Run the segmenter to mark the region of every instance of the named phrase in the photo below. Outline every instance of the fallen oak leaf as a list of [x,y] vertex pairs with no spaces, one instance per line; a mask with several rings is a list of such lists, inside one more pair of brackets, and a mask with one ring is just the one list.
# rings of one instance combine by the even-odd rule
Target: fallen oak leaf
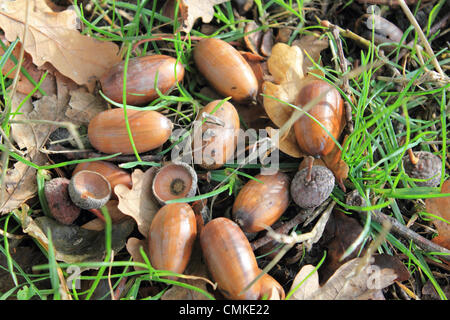
[[181,19],[182,23],[182,31],[186,32],[186,33],[190,32],[194,24],[197,20],[201,18],[204,23],[210,23],[214,16],[214,6],[229,1],[227,0],[204,0],[200,1],[194,0],[168,0],[165,4],[163,10],[166,16],[170,18],[174,18],[175,7],[178,3],[178,14]]
[[[448,197],[431,198],[425,199],[426,208],[427,212],[435,215],[437,218],[433,219],[432,222],[436,227],[438,232],[438,236],[432,239],[433,242],[450,250],[450,196],[446,196]],[[441,193],[446,194],[450,193],[450,179],[447,179],[443,184],[441,189]]]
[[150,226],[153,219],[160,207],[157,201],[154,197],[151,189],[153,178],[157,170],[155,167],[151,167],[144,172],[139,169],[134,170],[131,175],[132,183],[132,189],[130,189],[125,185],[121,184],[117,185],[114,189],[119,201],[118,207],[121,212],[132,217],[136,222],[140,233],[147,238]]
[[[34,63],[37,67],[41,67],[47,62],[54,66],[61,74],[71,79],[80,85],[86,85],[92,87],[95,83],[95,79],[99,78],[112,65],[121,61],[118,55],[119,47],[111,42],[102,42],[88,36],[82,35],[76,28],[73,21],[74,13],[67,10],[55,13],[47,6],[44,0],[33,1],[33,10],[29,10],[27,22],[25,24],[26,5],[31,6],[31,2],[26,0],[16,0],[14,1],[2,1],[0,13],[0,26],[5,34],[5,38],[9,41],[13,41],[19,36],[26,52],[31,55]],[[22,39],[25,27],[27,25],[26,39]]]

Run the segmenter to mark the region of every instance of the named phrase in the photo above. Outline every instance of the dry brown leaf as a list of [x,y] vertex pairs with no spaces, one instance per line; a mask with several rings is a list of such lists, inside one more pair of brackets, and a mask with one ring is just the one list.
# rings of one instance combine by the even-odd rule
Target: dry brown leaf
[[[438,236],[432,239],[432,241],[450,250],[450,196],[445,197],[437,198],[430,198],[425,200],[427,212],[435,215],[447,221],[447,223],[439,219],[433,219],[433,223],[436,227],[438,231]],[[450,181],[448,178],[442,185],[441,194],[450,193]]]
[[182,27],[181,31],[183,31],[187,33],[190,32],[195,22],[200,18],[202,19],[203,23],[210,23],[214,16],[214,6],[229,1],[227,0],[204,0],[200,1],[196,0],[168,0],[165,4],[163,11],[166,16],[173,19],[175,10],[174,9],[176,4],[179,3],[179,7],[178,16],[181,17]]
[[[13,1],[2,1],[0,12],[0,26],[4,32],[7,40],[14,41],[18,36],[25,45],[25,51],[32,56],[33,62],[37,67],[41,67],[47,62],[53,65],[60,73],[76,82],[77,84],[92,87],[96,79],[114,64],[121,60],[118,54],[119,49],[117,45],[111,42],[103,42],[82,34],[76,30],[76,16],[73,11],[69,10],[55,13],[49,8],[44,0],[29,1],[25,0],[17,0]],[[29,3],[29,12],[27,22],[27,34],[26,39],[22,39],[25,27],[26,7]]]
[[157,169],[153,167],[144,172],[139,169],[134,170],[131,175],[132,183],[132,189],[130,189],[126,186],[122,184],[117,185],[114,189],[119,201],[118,207],[121,212],[132,217],[137,223],[138,229],[143,236],[147,237],[151,223],[153,219],[160,207],[153,195],[151,189],[152,181]]
[[303,70],[305,74],[312,71],[314,73],[319,74],[323,76],[323,73],[318,70],[312,70],[313,64],[311,59],[315,62],[321,65],[320,61],[321,61],[320,57],[321,51],[328,48],[329,43],[327,37],[319,38],[319,36],[311,34],[312,35],[306,35],[302,37],[298,40],[296,40],[291,44],[294,46],[298,46],[305,54],[303,61]]
[[[128,252],[131,256],[134,262],[145,263],[145,261],[141,254],[140,249],[142,247],[144,251],[147,255],[148,257],[148,243],[146,240],[142,240],[132,237],[130,237],[127,242],[126,244],[126,248]],[[135,266],[134,269],[137,270],[145,270],[145,268],[142,268],[138,266]]]
[[304,157],[304,155],[300,150],[293,130],[290,130],[285,138],[281,139],[282,138],[274,138],[278,134],[276,130],[278,130],[270,127],[266,127],[266,130],[269,136],[273,139],[272,141],[276,143],[278,141],[278,145],[274,146],[276,147],[283,152],[294,158],[299,158]]
[[304,266],[305,270],[298,273],[293,282],[291,289],[292,290],[306,278],[312,271],[311,279],[306,281],[308,288],[304,288],[297,295],[297,290],[291,297],[292,300],[358,300],[379,299],[382,295],[381,290],[393,284],[398,275],[390,268],[383,268],[371,263],[365,266],[356,275],[355,271],[363,258],[355,258],[342,265],[328,280],[323,286],[318,286],[318,279],[317,271],[313,271],[314,267],[310,265]]
[[99,113],[107,109],[107,104],[105,100],[100,97],[88,92],[83,88],[80,88],[77,90],[69,92],[71,96],[68,105],[65,115],[70,121],[80,125],[87,125],[93,117],[94,117]]

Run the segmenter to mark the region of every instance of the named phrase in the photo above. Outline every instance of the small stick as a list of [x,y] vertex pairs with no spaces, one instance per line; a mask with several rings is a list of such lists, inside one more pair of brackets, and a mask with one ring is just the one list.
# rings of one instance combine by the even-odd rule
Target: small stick
[[419,158],[415,156],[412,150],[413,149],[408,149],[408,153],[410,161],[413,165],[415,165],[419,162]]

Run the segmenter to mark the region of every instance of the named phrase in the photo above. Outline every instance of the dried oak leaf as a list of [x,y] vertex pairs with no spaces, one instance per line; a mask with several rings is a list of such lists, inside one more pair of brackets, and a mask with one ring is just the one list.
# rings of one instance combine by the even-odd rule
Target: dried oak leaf
[[[47,62],[53,66],[63,75],[71,79],[80,85],[85,85],[92,87],[96,80],[112,65],[121,60],[118,54],[119,49],[117,45],[111,42],[103,42],[82,34],[76,29],[76,14],[70,10],[59,12],[53,12],[43,0],[30,1],[26,0],[16,0],[14,1],[2,1],[0,9],[0,26],[5,34],[5,38],[9,41],[13,41],[18,37],[24,45],[25,51],[32,56],[33,62],[37,67],[41,67]],[[27,26],[26,38],[22,39],[25,27]],[[29,5],[28,16],[26,20],[26,5]]]
[[126,186],[122,184],[117,185],[114,189],[119,201],[118,207],[121,212],[132,217],[137,223],[138,229],[141,234],[147,238],[150,226],[153,219],[160,207],[153,195],[151,188],[152,182],[157,169],[153,167],[144,172],[139,169],[134,170],[131,175],[132,183],[132,189],[130,189]]
[[305,265],[296,276],[291,287],[291,291],[295,289],[308,275],[309,277],[300,287],[306,285],[306,287],[300,290],[296,290],[291,297],[292,300],[367,300],[384,299],[381,290],[393,284],[398,277],[393,269],[385,267],[381,267],[372,261],[371,263],[364,265],[357,273],[356,271],[363,258],[356,258],[347,262],[340,267],[336,271],[323,286],[319,286],[319,277],[316,270],[310,265]]
[[190,32],[193,26],[197,19],[201,18],[204,23],[210,23],[214,16],[214,6],[229,1],[227,0],[204,0],[200,1],[196,0],[168,0],[165,4],[163,11],[166,16],[170,18],[174,18],[175,6],[178,2],[179,8],[178,15],[181,16],[182,26],[181,30],[187,33]]
[[[426,207],[427,212],[435,215],[447,221],[446,222],[439,219],[433,219],[433,223],[436,227],[438,232],[438,236],[432,239],[432,241],[450,250],[450,196],[446,197],[434,198],[425,199]],[[448,178],[442,185],[441,193],[446,194],[450,193],[450,181]]]
[[316,63],[320,63],[321,59],[320,55],[323,50],[328,48],[328,39],[325,37],[321,38],[315,34],[309,34],[311,35],[306,35],[302,37],[298,40],[293,41],[292,44],[294,46],[298,46],[302,51],[305,55],[303,61],[303,66],[302,66],[304,73],[312,72],[318,74],[323,75],[322,71],[316,70],[312,70],[313,64],[312,60]]
[[80,125],[88,125],[91,119],[101,112],[107,109],[107,104],[105,100],[98,96],[94,95],[83,88],[78,89],[70,92],[70,100],[65,115],[70,121]]

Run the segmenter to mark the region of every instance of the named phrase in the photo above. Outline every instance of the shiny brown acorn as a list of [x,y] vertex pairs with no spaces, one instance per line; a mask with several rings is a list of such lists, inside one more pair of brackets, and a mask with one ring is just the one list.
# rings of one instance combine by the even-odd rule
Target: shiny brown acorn
[[152,191],[155,197],[161,204],[165,204],[169,200],[193,197],[197,189],[197,175],[194,169],[186,163],[182,162],[172,162],[166,164],[158,170],[153,179],[152,186]]
[[238,51],[228,43],[219,39],[210,38],[200,40],[194,50],[194,60],[199,71],[209,82],[215,90],[226,97],[231,96],[233,100],[240,102],[250,101],[255,99],[258,92],[258,81],[250,66]]
[[[318,79],[314,79],[305,85],[300,91],[296,99],[295,104],[303,107],[312,100],[322,94],[325,94],[322,99],[307,112],[320,122],[330,133],[337,140],[345,125],[345,111],[343,105],[343,100],[339,92],[332,86],[325,81]],[[294,127],[297,142],[300,148],[305,154],[318,158],[326,155],[332,151],[335,145],[333,140],[324,129],[307,115],[303,115],[300,119],[295,122]]]
[[232,300],[256,300],[260,297],[261,289],[261,285],[260,281],[255,282],[248,290],[242,292],[260,273],[255,256],[248,240],[238,225],[231,220],[223,217],[219,217],[212,220],[205,225],[200,235],[200,242],[203,254],[209,271],[214,281],[217,282],[219,289],[226,298]]
[[252,180],[248,181],[239,192],[234,203],[232,211],[233,218],[244,231],[249,233],[262,231],[267,226],[271,226],[274,222],[278,220],[288,207],[290,198],[289,179],[287,175],[281,172],[271,175],[258,175],[254,177],[260,181]]
[[[133,149],[128,134],[123,109],[118,108],[104,111],[96,115],[90,122],[88,128],[88,137],[91,144],[94,148],[104,153],[111,154],[119,152],[123,154],[133,154]],[[173,126],[172,122],[163,115],[156,111],[146,110],[127,110],[128,120],[136,148],[139,154],[159,147],[167,141],[171,134]]]
[[189,261],[197,234],[197,225],[195,215],[193,211],[189,205],[185,203],[172,203],[164,206],[159,210],[153,219],[150,227],[148,239],[149,243],[149,255],[151,264],[155,269],[170,271],[177,273],[183,273]]
[[[156,75],[158,78],[157,88],[164,94],[168,92],[175,84],[183,79],[185,71],[184,66],[171,56],[161,55],[146,56],[130,58],[128,62],[126,90],[127,90],[126,100],[127,104],[134,105],[141,105],[152,101],[159,96],[155,88]],[[107,97],[118,103],[123,103],[123,82],[125,61],[122,61],[111,68],[101,77],[100,81],[103,92]]]
[[[215,100],[206,105],[201,111],[197,120],[203,122],[199,131],[195,129],[193,142],[194,156],[194,160],[200,159],[200,166],[206,169],[213,170],[221,167],[229,160],[233,158],[237,143],[237,139],[239,132],[240,125],[238,113],[234,106],[227,101]],[[221,107],[216,107],[221,103]]]
[[106,178],[111,185],[112,193],[112,197],[115,198],[114,187],[119,184],[123,184],[131,189],[132,185],[131,175],[127,172],[116,165],[112,163],[104,161],[93,161],[80,163],[75,167],[72,176],[78,172],[83,170],[87,170],[96,172],[100,174]]
[[260,298],[262,299],[273,300],[284,300],[285,298],[285,292],[283,288],[278,281],[274,279],[271,275],[270,275],[266,273],[260,278],[261,286],[261,294]]

